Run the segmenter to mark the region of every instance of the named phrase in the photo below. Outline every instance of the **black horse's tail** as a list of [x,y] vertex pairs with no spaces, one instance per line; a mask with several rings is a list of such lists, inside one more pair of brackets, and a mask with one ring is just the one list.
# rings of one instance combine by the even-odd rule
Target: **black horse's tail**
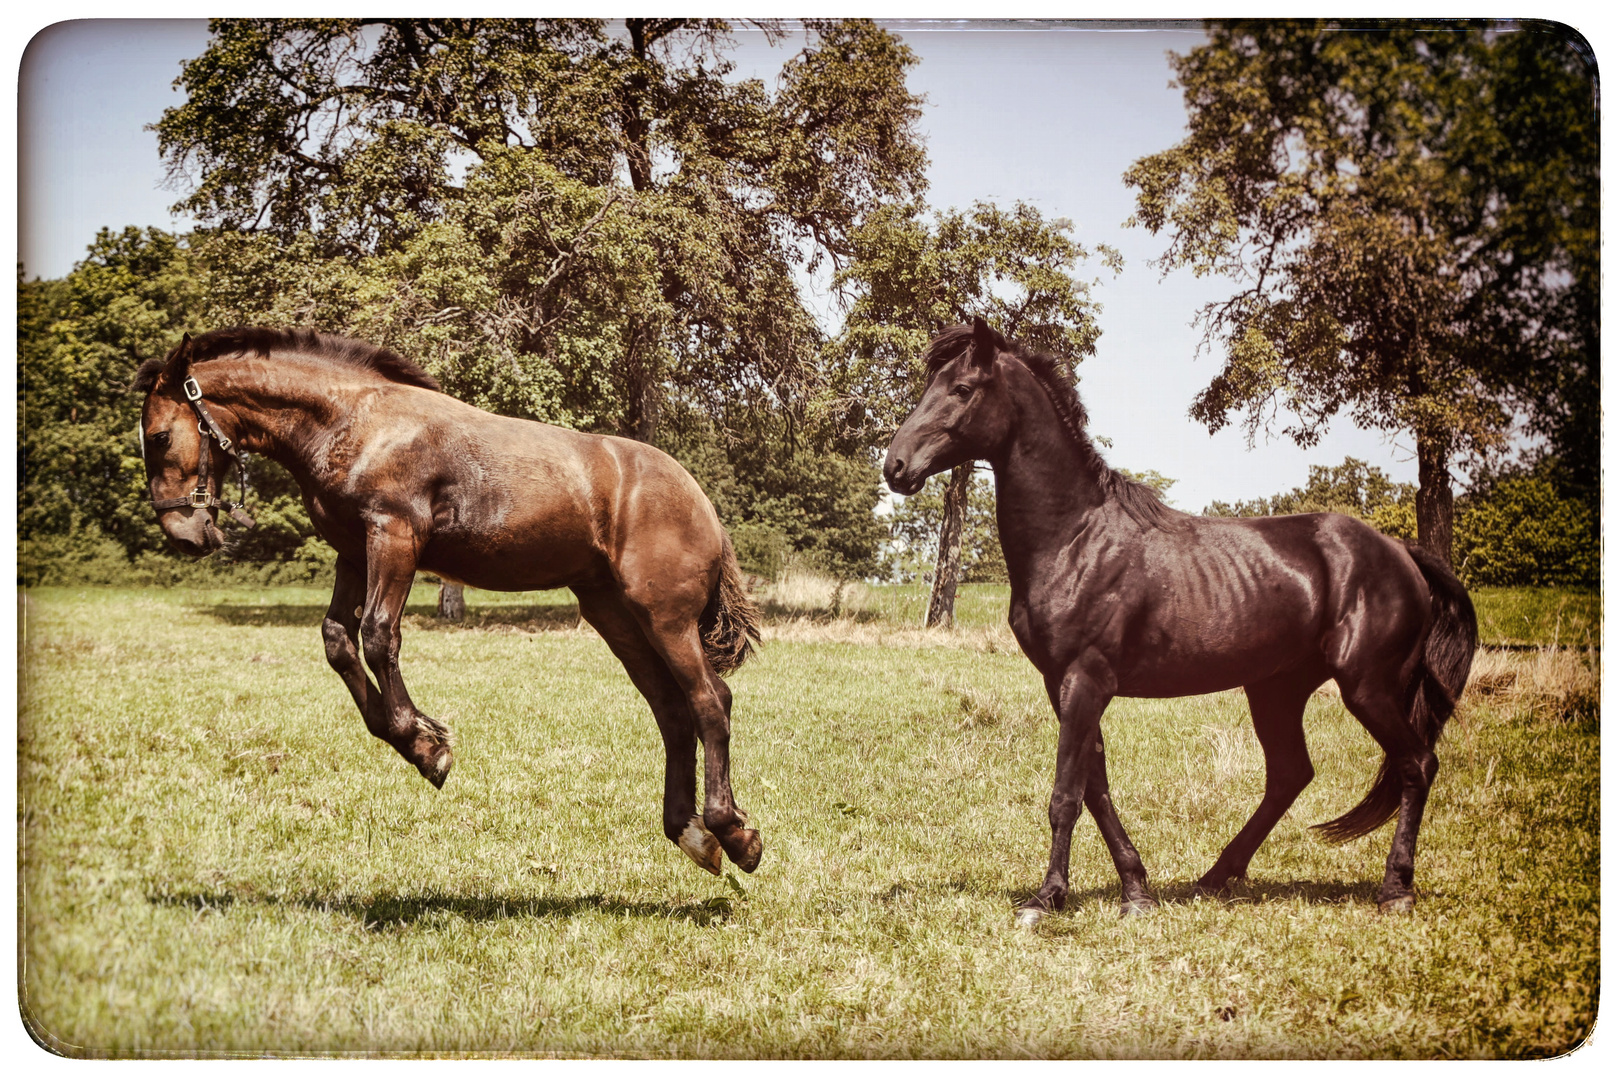
[[[1430,588],[1433,622],[1424,646],[1419,690],[1415,696],[1410,722],[1429,750],[1435,746],[1463,691],[1477,644],[1477,620],[1473,606],[1462,583],[1440,558],[1410,544],[1407,549]],[[1342,843],[1364,835],[1388,821],[1399,809],[1404,784],[1387,753],[1365,798],[1344,815],[1313,827],[1329,842]]]
[[757,606],[747,592],[729,535],[724,535],[719,579],[699,622],[705,654],[718,675],[726,675],[740,667],[753,651],[751,641],[760,641],[760,614]]

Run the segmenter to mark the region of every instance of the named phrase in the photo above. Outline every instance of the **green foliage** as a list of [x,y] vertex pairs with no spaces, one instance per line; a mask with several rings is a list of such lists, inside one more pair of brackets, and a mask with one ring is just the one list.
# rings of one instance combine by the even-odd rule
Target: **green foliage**
[[18,525],[20,538],[75,537],[68,547],[96,549],[101,538],[113,540],[131,554],[158,551],[165,545],[146,500],[144,470],[135,436],[140,403],[126,393],[137,364],[170,348],[185,330],[195,330],[203,301],[188,248],[178,239],[158,230],[128,228],[117,234],[103,229],[76,270],[61,282],[19,282],[19,414]]
[[[19,538],[24,548],[18,574],[23,583],[120,580],[124,570],[156,580],[188,571],[161,568],[181,558],[170,553],[150,507],[144,468],[135,434],[142,402],[127,389],[140,362],[166,353],[184,333],[205,330],[212,312],[208,287],[212,279],[195,246],[159,230],[129,228],[118,234],[103,229],[81,263],[61,282],[19,281],[19,351],[20,397]],[[292,480],[276,464],[250,458],[250,503],[261,528],[249,532],[223,520],[227,543],[223,561],[280,564],[271,574],[277,580],[301,580],[322,572],[332,553],[316,537]],[[113,550],[120,548],[127,563],[119,570]]]
[[852,234],[875,207],[922,190],[924,155],[914,129],[920,103],[903,81],[914,58],[896,38],[867,22],[813,22],[773,93],[757,80],[731,80],[729,26],[720,21],[629,19],[619,28],[594,20],[237,20],[216,22],[210,47],[180,77],[188,102],[166,111],[156,128],[173,176],[192,190],[179,206],[265,254],[289,252],[304,290],[274,276],[242,275],[234,306],[252,321],[308,321],[357,333],[421,358],[454,394],[497,411],[654,441],[666,403],[695,400],[725,432],[748,427],[753,413],[799,408],[815,383],[818,332],[794,280],[795,267],[850,253]]
[[1212,23],[1209,43],[1173,60],[1188,105],[1189,135],[1175,147],[1137,161],[1124,177],[1138,192],[1133,222],[1170,238],[1160,266],[1227,275],[1245,284],[1234,296],[1203,309],[1207,339],[1225,348],[1224,368],[1194,402],[1192,413],[1214,431],[1240,415],[1251,438],[1280,414],[1293,418],[1282,430],[1302,445],[1313,445],[1332,415],[1346,411],[1359,426],[1415,432],[1426,483],[1445,484],[1445,463],[1458,449],[1484,453],[1502,445],[1516,412],[1561,441],[1589,491],[1596,477],[1598,175],[1594,67],[1589,50],[1565,28],[1532,22],[1492,31],[1483,27],[1365,26],[1269,21]]
[[1073,363],[1094,354],[1099,331],[1090,283],[1075,276],[1078,267],[1096,254],[1116,274],[1124,265],[1118,253],[1102,244],[1090,250],[1070,237],[1073,226],[1067,219],[1044,220],[1035,207],[1019,201],[1010,212],[980,201],[968,212],[935,213],[932,225],[922,220],[922,206],[915,204],[882,206],[854,233],[852,258],[833,278],[849,306],[842,334],[827,346],[834,369],[820,410],[849,436],[886,441],[915,402],[923,381],[920,359],[928,340],[940,329],[981,316],[1007,336]]

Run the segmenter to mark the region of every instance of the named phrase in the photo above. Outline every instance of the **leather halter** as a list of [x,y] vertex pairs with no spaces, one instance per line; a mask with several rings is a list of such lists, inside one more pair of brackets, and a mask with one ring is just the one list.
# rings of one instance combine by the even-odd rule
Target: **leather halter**
[[[256,527],[256,521],[245,512],[246,485],[246,462],[220,429],[202,400],[202,393],[195,379],[188,376],[182,384],[184,395],[198,418],[198,430],[204,437],[200,442],[197,487],[188,496],[166,499],[152,499],[152,505],[155,511],[186,507],[201,509],[224,508],[234,520],[248,528]],[[242,501],[234,504],[223,501],[214,495],[210,486],[211,455],[208,443],[210,438],[218,442],[220,446],[237,464]],[[139,443],[145,457],[145,441],[143,433]]]

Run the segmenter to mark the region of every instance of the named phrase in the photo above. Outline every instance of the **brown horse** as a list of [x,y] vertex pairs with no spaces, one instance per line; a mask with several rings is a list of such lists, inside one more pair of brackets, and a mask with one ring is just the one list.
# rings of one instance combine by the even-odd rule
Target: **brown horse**
[[[334,594],[322,627],[328,661],[344,680],[371,733],[392,746],[438,788],[454,763],[450,731],[414,706],[399,671],[400,620],[417,569],[484,590],[522,591],[567,587],[651,706],[665,745],[664,833],[704,869],[719,874],[721,850],[745,872],[756,869],[762,843],[733,797],[729,774],[730,690],[721,677],[742,663],[758,635],[758,613],[744,589],[729,539],[700,487],[674,459],[646,444],[493,415],[449,397],[419,366],[385,349],[313,332],[239,328],[185,338],[166,358],[142,364],[132,389],[146,393],[141,428],[151,496],[167,539],[187,555],[206,556],[224,543],[216,522],[222,504],[209,478],[222,475],[238,448],[274,459],[295,477],[316,530],[338,553]],[[695,810],[694,739],[704,744],[705,802],[701,817]]]
[[892,489],[905,496],[919,491],[928,476],[974,458],[990,461],[996,478],[998,528],[1011,582],[1009,622],[1021,647],[1041,673],[1060,724],[1056,775],[1049,811],[1053,840],[1046,880],[1020,910],[1019,924],[1031,926],[1067,902],[1070,837],[1082,804],[1094,815],[1120,876],[1127,914],[1154,908],[1140,856],[1126,835],[1110,800],[1100,720],[1112,696],[1176,697],[1244,686],[1266,762],[1265,796],[1251,818],[1198,883],[1199,890],[1220,891],[1245,874],[1255,851],[1313,776],[1301,720],[1310,693],[1330,677],[1338,682],[1346,706],[1383,748],[1385,760],[1369,793],[1353,810],[1319,827],[1330,840],[1350,840],[1399,815],[1379,899],[1382,911],[1410,909],[1416,836],[1438,761],[1432,749],[1466,681],[1477,639],[1474,610],[1460,582],[1442,562],[1343,515],[1315,514],[1253,519],[1204,518],[1180,513],[1106,465],[1087,437],[1082,403],[1051,358],[1016,346],[978,320],[937,334],[925,356],[929,375],[921,400],[893,438],[883,470]]

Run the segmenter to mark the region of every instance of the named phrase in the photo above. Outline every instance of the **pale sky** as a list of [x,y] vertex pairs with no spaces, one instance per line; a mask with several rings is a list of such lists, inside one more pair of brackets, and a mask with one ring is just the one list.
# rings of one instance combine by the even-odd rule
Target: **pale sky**
[[[1126,270],[1115,279],[1094,262],[1082,272],[1101,279],[1093,297],[1101,303],[1099,353],[1081,365],[1081,390],[1096,434],[1113,440],[1105,455],[1116,467],[1157,471],[1178,481],[1168,494],[1175,506],[1196,512],[1210,502],[1267,495],[1305,484],[1309,464],[1335,465],[1351,454],[1377,465],[1399,481],[1416,482],[1410,438],[1360,430],[1341,418],[1317,446],[1303,451],[1282,438],[1260,439],[1252,450],[1235,426],[1213,435],[1186,415],[1194,396],[1219,371],[1219,357],[1196,354],[1200,333],[1190,325],[1200,304],[1234,292],[1234,282],[1179,273],[1164,280],[1148,263],[1165,245],[1141,229],[1124,229],[1134,196],[1120,178],[1134,160],[1178,142],[1186,122],[1180,92],[1171,88],[1167,51],[1184,52],[1203,38],[1195,23],[1101,30],[1056,24],[887,21],[920,57],[908,84],[928,99],[921,125],[931,162],[929,203],[941,209],[987,200],[1006,206],[1023,198],[1048,216],[1070,218],[1082,244],[1109,244],[1125,254]],[[97,228],[132,225],[185,229],[167,210],[179,195],[165,189],[155,134],[143,129],[181,98],[171,86],[182,61],[203,51],[208,33],[202,20],[89,21],[56,24],[39,33],[22,58],[19,87],[19,248],[27,277],[61,277],[83,255]],[[773,52],[754,34],[740,32],[739,70],[768,76],[803,39],[794,36]]]

